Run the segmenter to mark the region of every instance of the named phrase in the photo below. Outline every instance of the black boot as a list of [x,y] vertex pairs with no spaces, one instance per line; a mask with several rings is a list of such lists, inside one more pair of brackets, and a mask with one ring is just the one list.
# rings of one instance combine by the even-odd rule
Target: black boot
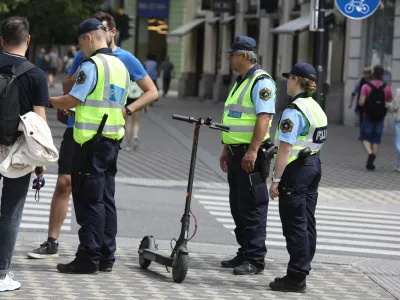
[[300,281],[302,282],[298,282],[291,280],[287,275],[282,278],[275,278],[275,280],[269,284],[271,290],[275,291],[288,292],[292,292],[305,293],[306,291],[306,280]]
[[70,263],[66,264],[58,264],[57,267],[58,271],[62,273],[73,274],[96,274],[98,273],[98,269],[96,268],[88,268],[81,266],[80,266],[75,260]]
[[224,268],[234,268],[238,266],[240,266],[243,261],[243,257],[239,256],[237,256],[230,260],[227,260],[221,261],[221,266]]
[[375,159],[376,159],[376,158],[375,154],[369,154],[366,167],[369,170],[375,170],[375,165],[373,164]]

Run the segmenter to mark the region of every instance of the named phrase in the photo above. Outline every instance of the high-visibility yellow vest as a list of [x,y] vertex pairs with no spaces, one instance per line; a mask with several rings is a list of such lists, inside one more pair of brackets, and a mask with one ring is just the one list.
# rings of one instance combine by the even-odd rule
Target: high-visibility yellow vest
[[[309,97],[307,98],[299,98],[294,101],[291,105],[296,106],[304,115],[307,119],[309,123],[309,127],[306,135],[300,135],[297,140],[293,147],[289,158],[288,163],[290,163],[298,158],[299,152],[307,147],[311,149],[311,154],[314,154],[320,151],[326,139],[327,135],[327,127],[328,123],[326,114],[325,113],[317,102],[313,98]],[[279,140],[277,140],[279,130],[280,130],[282,119],[278,125],[275,136],[275,145],[279,145]]]
[[97,70],[97,82],[94,90],[87,97],[85,101],[79,104],[76,108],[74,129],[73,132],[74,140],[81,145],[93,138],[97,131],[104,114],[108,114],[108,118],[102,134],[109,138],[119,140],[124,136],[125,131],[124,129],[125,121],[123,117],[122,110],[126,102],[129,89],[130,77],[125,65],[115,56],[100,53],[90,58],[96,64]]
[[[221,123],[230,127],[229,132],[221,132],[222,138],[222,142],[225,144],[250,144],[252,139],[257,116],[255,111],[255,107],[251,99],[251,89],[256,79],[262,75],[267,75],[271,81],[272,77],[268,73],[263,70],[259,69],[250,77],[245,79],[237,89],[235,92],[237,85],[237,81],[234,85],[225,103],[223,117]],[[263,140],[267,140],[270,136],[269,132],[272,122],[272,116],[267,132]]]

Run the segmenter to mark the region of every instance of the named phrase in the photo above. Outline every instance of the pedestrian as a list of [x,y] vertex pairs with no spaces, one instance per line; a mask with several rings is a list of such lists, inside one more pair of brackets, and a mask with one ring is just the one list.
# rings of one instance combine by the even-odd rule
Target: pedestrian
[[237,36],[234,41],[231,48],[226,50],[229,54],[229,61],[233,70],[240,73],[225,103],[222,123],[230,127],[230,132],[222,132],[222,141],[224,147],[220,160],[221,169],[228,173],[230,210],[236,227],[234,231],[239,247],[235,258],[220,262],[223,268],[233,268],[233,273],[237,275],[258,274],[263,272],[265,265],[265,257],[267,252],[266,243],[266,227],[269,198],[266,184],[269,168],[269,161],[264,158],[263,149],[269,149],[272,145],[269,132],[273,115],[275,114],[275,98],[277,89],[272,77],[257,64],[256,43],[254,39],[247,36]]
[[[71,177],[72,154],[74,149],[73,144],[73,129],[75,121],[74,117],[70,115],[67,121],[67,126],[61,143],[58,176],[57,182],[51,205],[48,234],[48,239],[37,248],[27,253],[27,256],[31,258],[50,258],[59,255],[59,236],[61,228],[67,214],[69,198],[72,192]],[[139,86],[143,91],[143,95],[136,101],[132,110],[135,114],[142,106],[146,106],[157,98],[158,93],[152,81],[137,58],[127,51],[115,45],[116,25],[113,17],[107,13],[100,11],[90,16],[99,20],[105,26],[107,31],[106,36],[108,46],[116,57],[123,62],[129,73],[131,81],[137,82]],[[68,94],[71,90],[76,81],[77,75],[79,72],[79,67],[84,59],[83,51],[79,51],[75,56],[70,68],[62,83],[64,94]]]
[[[21,132],[18,131],[19,116],[22,116],[32,111],[38,115],[42,121],[46,119],[45,107],[48,106],[48,89],[46,75],[43,70],[29,63],[25,57],[26,52],[31,40],[29,33],[29,23],[26,18],[14,16],[5,19],[1,24],[1,29],[0,33],[2,46],[5,52],[0,54],[0,72],[1,74],[0,95],[7,95],[1,97],[0,110],[3,110],[4,103],[14,103],[14,101],[19,101],[19,112],[16,113],[15,120],[14,132],[11,132],[13,138],[9,143],[17,143],[17,138]],[[20,175],[16,175],[11,178],[4,176],[1,200],[0,223],[0,292],[19,289],[22,285],[18,282],[13,280],[13,275],[9,270],[13,255],[24,206],[27,195],[31,177],[31,171],[25,172],[23,168]],[[3,93],[5,88],[4,81],[14,73],[17,75],[17,85],[14,89],[15,92]],[[4,139],[3,133],[9,132],[7,129],[14,120],[11,115],[7,115],[7,120],[0,116],[0,123],[2,127],[5,126],[6,130],[1,130],[0,142]],[[4,149],[4,145],[0,145],[0,153],[10,151],[10,149]],[[43,173],[38,175],[42,177]],[[12,98],[18,95],[17,98]]]
[[394,120],[394,129],[395,141],[395,145],[397,152],[397,163],[395,169],[398,172],[400,172],[400,89],[396,89],[396,96],[395,101],[388,103],[388,110],[393,114]]
[[163,74],[163,96],[164,98],[167,94],[169,90],[170,84],[172,77],[172,73],[174,69],[174,65],[171,63],[168,55],[166,55],[165,58],[165,60],[161,63],[160,68]]
[[[72,160],[72,192],[77,223],[82,227],[78,230],[80,243],[74,260],[69,264],[57,264],[57,269],[63,273],[73,273],[88,274],[97,273],[99,269],[103,271],[111,271],[115,260],[116,212],[114,196],[116,168],[119,146],[124,134],[124,119],[122,110],[126,101],[129,85],[129,74],[123,63],[112,54],[112,50],[108,48],[106,37],[106,28],[98,19],[90,18],[78,25],[78,40],[81,47],[88,59],[82,64],[75,84],[69,94],[58,97],[51,97],[50,101],[53,106],[60,109],[76,108],[73,133],[74,141],[74,152]],[[101,133],[97,134],[105,113],[108,118]]]
[[36,62],[36,66],[38,67],[45,72],[47,71],[46,55],[46,51],[45,48],[41,48],[38,56]]
[[56,82],[56,79],[59,61],[59,57],[54,48],[51,48],[49,53],[48,56],[48,68],[49,76],[48,74],[49,85],[52,89],[53,88]]
[[316,71],[313,66],[307,63],[296,63],[290,72],[281,75],[287,79],[287,94],[292,97],[292,102],[285,108],[279,121],[275,138],[279,143],[272,182],[269,193],[272,200],[279,196],[279,212],[282,225],[283,234],[286,240],[286,247],[290,256],[286,276],[276,279],[270,283],[270,288],[275,291],[294,292],[306,292],[306,277],[311,269],[310,265],[316,250],[316,232],[315,211],[318,195],[318,188],[321,177],[321,165],[319,153],[327,136],[327,119],[326,115],[318,103],[311,96],[316,92]]
[[[362,107],[360,107],[358,103],[359,101],[362,86],[366,83],[371,81],[372,77],[372,72],[371,68],[368,67],[363,69],[363,77],[359,80],[357,82],[352,92],[349,105],[349,109],[354,109],[355,112],[358,116],[358,125],[361,129],[362,115],[363,117],[362,111]],[[355,108],[354,106],[353,108],[354,104],[355,102]]]
[[[141,111],[137,110],[131,116],[126,119],[126,135],[125,133],[126,141],[126,145],[125,150],[129,151],[133,149],[136,150],[139,146],[139,139],[140,119],[140,115]],[[132,81],[131,82],[127,101],[127,105],[131,104],[137,100],[143,95],[143,91],[136,82]],[[133,136],[133,142],[132,139],[132,134]]]
[[386,104],[392,102],[392,91],[390,87],[383,82],[384,70],[380,65],[373,66],[372,76],[373,80],[363,85],[360,93],[359,104],[362,108],[363,112],[363,117],[361,127],[360,140],[362,141],[364,148],[368,155],[366,167],[369,170],[375,170],[374,162],[379,149],[384,127],[384,121],[387,111]]
[[[149,75],[157,89],[157,91],[159,90],[157,82],[158,78],[158,65],[156,61],[155,60],[156,58],[154,54],[149,54],[147,55],[147,59],[144,63],[144,64],[146,71]],[[158,99],[155,100],[158,101]]]

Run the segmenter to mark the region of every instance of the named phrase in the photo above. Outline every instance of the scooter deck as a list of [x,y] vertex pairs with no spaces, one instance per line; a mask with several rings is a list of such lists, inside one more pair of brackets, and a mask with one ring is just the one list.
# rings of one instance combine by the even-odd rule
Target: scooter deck
[[143,249],[143,255],[145,259],[157,262],[158,263],[172,268],[173,258],[165,256],[155,251],[148,249]]

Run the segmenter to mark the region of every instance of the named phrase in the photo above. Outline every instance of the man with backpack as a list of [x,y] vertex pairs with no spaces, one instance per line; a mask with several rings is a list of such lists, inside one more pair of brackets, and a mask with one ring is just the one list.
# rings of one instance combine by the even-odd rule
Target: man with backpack
[[[0,37],[4,52],[0,54],[0,148],[8,147],[14,144],[21,133],[18,129],[20,117],[32,111],[46,120],[45,108],[49,103],[48,87],[45,73],[40,69],[26,60],[25,55],[31,39],[29,33],[29,23],[25,18],[17,17],[11,17],[4,20],[1,25]],[[19,289],[21,284],[13,279],[9,269],[12,258],[21,220],[25,201],[30,183],[31,172],[25,175],[15,178],[2,177],[3,185],[1,199],[0,226],[0,292]]]
[[384,121],[387,112],[386,103],[391,102],[392,100],[392,92],[390,87],[383,82],[384,69],[379,64],[373,67],[372,76],[373,80],[363,85],[360,92],[359,105],[363,110],[363,118],[360,131],[360,138],[367,153],[368,153],[368,157],[366,167],[369,170],[374,170],[375,168],[374,162],[381,142],[381,138],[383,133]]

